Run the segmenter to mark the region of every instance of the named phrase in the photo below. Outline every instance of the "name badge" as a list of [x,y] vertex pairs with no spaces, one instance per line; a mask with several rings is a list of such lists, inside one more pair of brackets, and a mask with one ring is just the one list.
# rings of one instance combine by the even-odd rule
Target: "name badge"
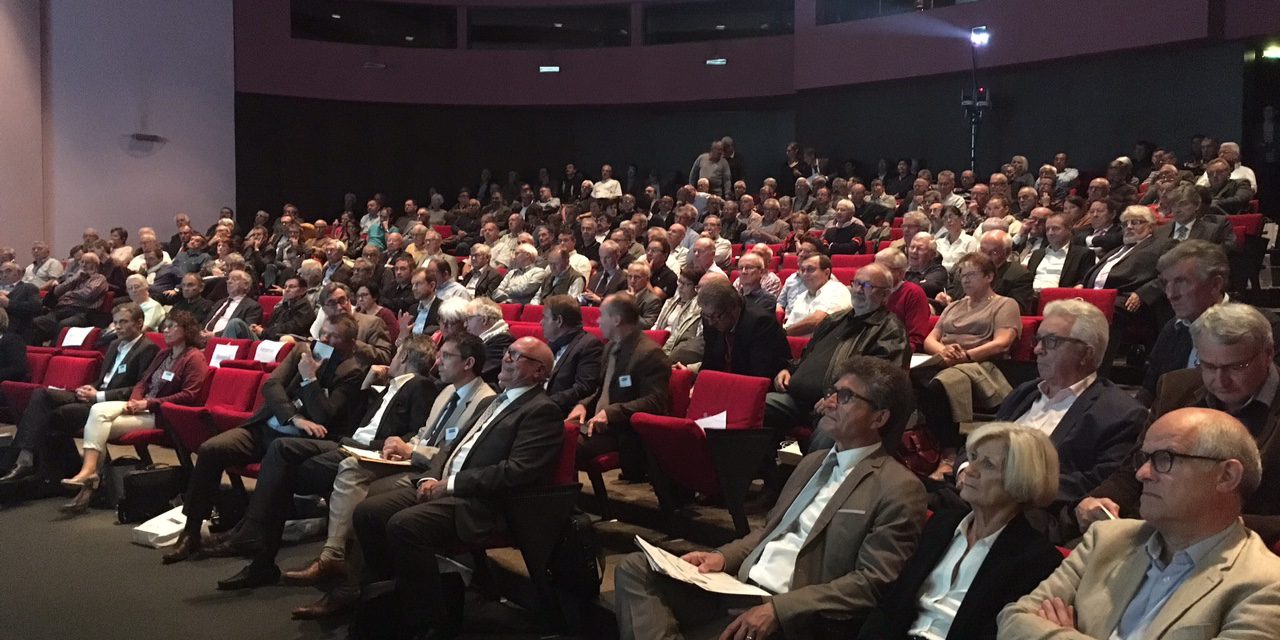
[[301,410],[303,406],[303,401],[299,398],[295,399],[293,403],[297,409]]
[[172,371],[164,371],[161,376],[162,380],[167,382],[174,380],[175,376]]
[[628,388],[632,386],[632,380],[630,375],[623,375],[619,377],[618,382],[620,388]]
[[119,365],[117,369],[117,373],[121,373],[122,374],[126,372],[127,366],[127,365],[123,363]]
[[457,436],[459,431],[459,427],[451,427],[446,429],[445,434],[445,440],[450,442],[454,440]]

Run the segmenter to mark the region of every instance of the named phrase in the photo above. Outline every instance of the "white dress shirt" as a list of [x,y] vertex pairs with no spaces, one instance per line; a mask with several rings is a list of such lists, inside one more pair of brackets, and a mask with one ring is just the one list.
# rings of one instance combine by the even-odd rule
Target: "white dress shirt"
[[457,472],[463,469],[467,457],[484,432],[507,407],[526,393],[534,389],[534,386],[526,386],[506,390],[502,403],[495,405],[483,424],[477,424],[471,428],[447,461],[442,472],[446,476],[447,488],[449,492],[453,491]]
[[950,271],[958,260],[964,255],[978,250],[978,242],[973,236],[962,232],[955,241],[950,240],[948,235],[945,231],[938,234],[936,238],[938,253],[941,257],[943,267]]
[[786,593],[790,588],[798,555],[814,524],[844,480],[857,464],[880,448],[879,443],[864,447],[835,452],[837,465],[825,485],[819,488],[812,501],[801,513],[789,530],[776,539],[766,544],[758,560],[748,574],[749,578],[764,589],[776,594]]
[[1111,271],[1125,258],[1134,251],[1138,243],[1124,245],[1107,259],[1097,273],[1095,277],[1093,289],[1102,289],[1106,288],[1106,281]]
[[367,445],[373,440],[379,428],[383,416],[394,397],[401,387],[413,378],[415,374],[411,373],[406,373],[392,379],[388,385],[382,396],[380,405],[368,424],[356,430],[351,437],[362,444]]
[[219,316],[217,321],[211,329],[213,333],[218,334],[222,332],[236,310],[243,300],[244,296],[233,297]]
[[956,615],[972,583],[995,541],[1005,526],[985,537],[975,541],[971,548],[968,544],[966,534],[973,522],[974,516],[971,512],[964,517],[956,528],[947,551],[926,580],[919,595],[918,605],[919,615],[909,628],[908,635],[934,640],[945,640]]
[[[140,334],[135,339],[127,343],[121,343],[118,348],[117,355],[111,367],[107,372],[103,379],[103,386],[107,386],[116,374],[123,372],[125,358],[134,346],[138,344],[140,340],[145,339],[145,334]],[[105,391],[99,390],[96,394],[95,400],[98,402],[106,402]]]
[[850,289],[833,277],[816,292],[812,293],[806,290],[798,295],[793,299],[785,317],[784,328],[788,328],[804,320],[817,311],[823,311],[829,315],[852,308],[852,301]]
[[1046,246],[1041,260],[1036,269],[1033,279],[1033,289],[1038,292],[1046,288],[1055,288],[1059,286],[1069,247],[1065,246],[1061,249],[1055,249],[1051,246]]
[[1051,435],[1067,412],[1083,392],[1097,380],[1097,374],[1093,373],[1071,385],[1060,390],[1051,396],[1046,393],[1046,382],[1041,382],[1038,386],[1041,396],[1031,404],[1027,412],[1015,420],[1018,424],[1036,429],[1047,435]]

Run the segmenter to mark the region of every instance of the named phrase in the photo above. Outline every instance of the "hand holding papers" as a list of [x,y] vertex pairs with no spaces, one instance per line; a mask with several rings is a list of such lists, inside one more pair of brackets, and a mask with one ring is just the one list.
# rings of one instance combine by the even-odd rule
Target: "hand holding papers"
[[408,466],[411,464],[409,460],[389,460],[384,458],[379,451],[358,448],[348,445],[343,445],[342,449],[355,456],[362,461],[391,465],[402,466]]
[[636,543],[645,554],[652,569],[671,578],[696,586],[708,592],[732,595],[762,596],[767,597],[773,594],[754,586],[742,583],[733,576],[722,572],[700,573],[697,567],[649,543],[639,536],[635,536]]

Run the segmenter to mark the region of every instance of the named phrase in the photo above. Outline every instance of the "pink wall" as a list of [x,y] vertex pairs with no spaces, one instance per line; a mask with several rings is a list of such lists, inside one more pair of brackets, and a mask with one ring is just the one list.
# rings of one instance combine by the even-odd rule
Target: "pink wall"
[[29,247],[34,240],[48,240],[50,230],[45,226],[43,182],[44,149],[42,136],[41,37],[41,13],[39,0],[7,0],[0,3],[0,87],[4,87],[4,94],[0,101],[0,121],[4,150],[0,155],[0,219],[0,245],[15,246],[19,260],[29,260]]

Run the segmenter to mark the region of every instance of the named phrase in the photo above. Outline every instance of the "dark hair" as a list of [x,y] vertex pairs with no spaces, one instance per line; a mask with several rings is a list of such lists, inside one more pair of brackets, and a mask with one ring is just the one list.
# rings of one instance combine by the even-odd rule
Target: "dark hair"
[[371,296],[375,301],[379,299],[380,295],[380,286],[374,281],[362,282],[357,288],[357,293],[360,288],[364,288],[368,290]]
[[113,315],[123,310],[127,313],[133,321],[139,322],[143,322],[145,318],[145,313],[138,304],[131,302],[127,302],[116,306],[113,310]]
[[909,378],[902,367],[883,359],[867,356],[856,355],[839,364],[836,373],[836,379],[849,375],[855,376],[866,388],[868,401],[878,410],[888,410],[891,415],[881,431],[882,440],[892,451],[896,449],[896,439],[910,416],[914,412],[916,405]]
[[307,285],[306,281],[300,275],[294,274],[284,279],[284,283],[287,284],[289,280],[296,280],[300,288],[306,289]]
[[566,327],[575,327],[583,325],[581,307],[574,297],[567,295],[556,295],[546,298],[543,302],[544,310],[550,313],[554,317],[561,319]]
[[669,255],[672,250],[670,242],[666,238],[658,237],[649,241],[648,244],[659,243],[663,253]]
[[117,226],[110,229],[110,234],[120,234],[122,241],[127,241],[129,236],[128,232],[125,228]]
[[723,311],[731,308],[741,310],[745,304],[743,299],[736,289],[728,282],[723,280],[716,280],[700,287],[697,296],[700,307],[705,310]]
[[412,256],[408,254],[404,254],[394,259],[393,266],[401,262],[407,262],[412,269],[416,263],[416,262]]
[[483,342],[479,337],[469,333],[461,333],[451,337],[444,342],[453,344],[458,348],[460,356],[463,360],[473,358],[473,365],[470,372],[479,377],[485,363],[485,347]]
[[172,324],[180,328],[184,335],[184,341],[187,345],[197,347],[203,347],[202,326],[197,320],[194,315],[189,312],[181,310],[175,310],[170,312],[165,320],[165,323]]
[[695,284],[698,284],[706,273],[706,270],[705,270],[693,265],[686,264],[679,272],[679,277]]

